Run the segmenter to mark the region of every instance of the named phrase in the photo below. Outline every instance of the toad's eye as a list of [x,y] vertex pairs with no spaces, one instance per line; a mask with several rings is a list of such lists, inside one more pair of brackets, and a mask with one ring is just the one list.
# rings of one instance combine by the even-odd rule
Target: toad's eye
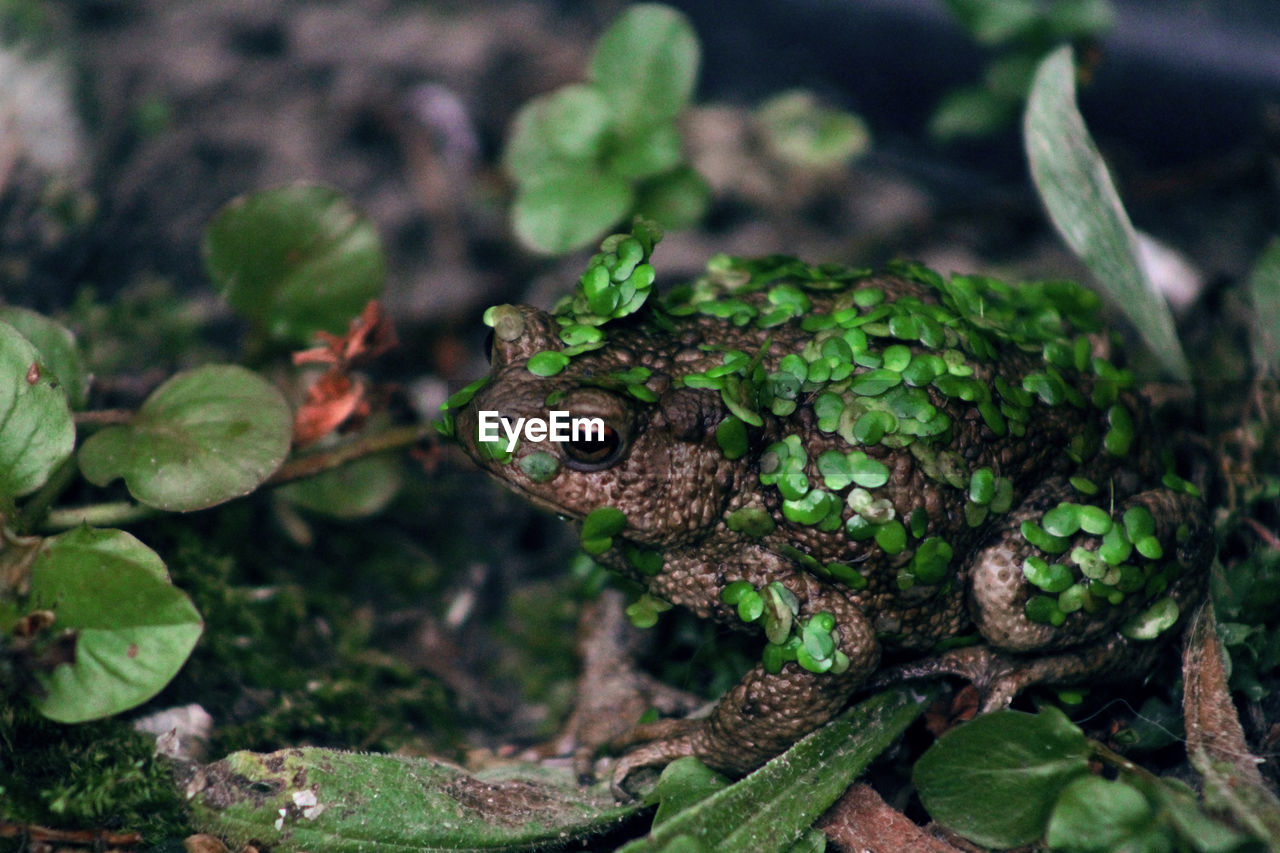
[[602,430],[586,430],[570,439],[561,443],[567,458],[567,463],[570,468],[580,471],[593,471],[605,469],[613,465],[621,458],[625,446],[621,434],[607,423]]

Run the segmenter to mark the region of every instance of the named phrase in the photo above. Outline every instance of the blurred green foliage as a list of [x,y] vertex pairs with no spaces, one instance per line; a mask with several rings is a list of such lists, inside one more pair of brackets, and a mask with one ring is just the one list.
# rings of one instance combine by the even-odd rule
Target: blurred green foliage
[[600,38],[590,63],[587,82],[567,86],[532,100],[514,118],[502,160],[517,187],[512,215],[515,233],[524,245],[539,252],[558,254],[587,245],[634,212],[654,220],[666,228],[685,227],[701,219],[710,193],[705,181],[684,162],[678,119],[689,103],[699,70],[700,45],[684,14],[660,4],[639,4],[629,7]]

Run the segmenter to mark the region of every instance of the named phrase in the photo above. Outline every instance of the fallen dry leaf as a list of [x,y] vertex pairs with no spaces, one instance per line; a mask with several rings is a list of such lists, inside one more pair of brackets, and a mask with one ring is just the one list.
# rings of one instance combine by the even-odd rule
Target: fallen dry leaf
[[823,817],[816,826],[826,834],[829,841],[843,850],[873,853],[901,853],[907,851],[926,853],[961,853],[960,849],[941,839],[933,837],[900,812],[888,805],[872,787],[860,783],[851,786]]
[[398,342],[392,324],[377,300],[369,302],[344,336],[337,336],[323,332],[316,333],[324,345],[293,354],[294,365],[329,364],[330,368],[308,388],[305,400],[296,413],[293,434],[295,447],[306,447],[343,426],[358,426],[371,412],[366,383],[349,375],[350,368],[366,363],[396,346]]
[[1266,783],[1258,768],[1260,760],[1251,753],[1230,694],[1223,650],[1216,629],[1212,602],[1204,604],[1192,619],[1183,661],[1185,718],[1188,756],[1191,763],[1204,778],[1206,804],[1227,813],[1242,826],[1276,846],[1280,844],[1280,801]]

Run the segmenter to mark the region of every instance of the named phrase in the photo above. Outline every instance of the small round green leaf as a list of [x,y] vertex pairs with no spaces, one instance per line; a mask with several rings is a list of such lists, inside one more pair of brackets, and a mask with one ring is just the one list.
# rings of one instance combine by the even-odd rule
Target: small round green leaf
[[1104,533],[1102,544],[1098,549],[1098,553],[1108,565],[1116,566],[1128,559],[1134,547],[1121,526],[1113,524],[1112,528]]
[[1135,549],[1143,556],[1149,559],[1156,560],[1160,559],[1163,555],[1163,549],[1156,537],[1152,535],[1149,535],[1137,540],[1134,544]]
[[740,619],[744,622],[753,622],[763,615],[766,603],[757,590],[752,589],[744,592],[737,602],[737,612]]
[[820,454],[817,460],[818,471],[824,477],[824,484],[827,489],[838,491],[843,489],[853,482],[853,477],[848,455],[835,450],[828,450]]
[[660,551],[634,546],[627,543],[622,548],[624,556],[629,564],[642,574],[651,577],[660,573],[664,564],[664,557]]
[[969,500],[983,506],[988,505],[995,496],[995,476],[991,468],[983,467],[974,471],[970,478],[969,491]]
[[520,459],[519,466],[526,476],[534,482],[543,483],[550,481],[559,473],[561,465],[558,459],[553,455],[545,451],[535,451],[524,456]]
[[74,448],[75,430],[65,396],[57,380],[33,345],[11,325],[0,321],[0,496],[17,497],[30,493],[43,485],[55,468],[69,456]]
[[725,603],[731,605],[737,605],[748,592],[754,592],[755,588],[750,582],[743,580],[739,580],[728,584],[721,592],[721,600]]
[[1123,515],[1124,526],[1127,537],[1134,542],[1153,534],[1155,530],[1155,519],[1147,508],[1141,505],[1136,505],[1127,509]]
[[717,442],[726,459],[733,460],[741,458],[746,454],[748,447],[748,435],[744,423],[737,417],[730,415],[723,420],[718,426],[715,433]]
[[233,307],[273,339],[289,343],[307,343],[317,330],[341,334],[369,301],[381,293],[385,276],[385,257],[373,222],[333,188],[311,185],[295,185],[242,196],[225,205],[205,229],[202,245],[205,269],[215,287]]
[[627,520],[625,513],[618,509],[610,506],[601,506],[590,512],[583,521],[581,534],[583,540],[613,537],[625,528]]
[[105,428],[85,441],[79,452],[80,469],[89,481],[102,486],[121,476],[133,497],[144,504],[168,511],[188,511],[206,508],[250,493],[278,468],[289,450],[292,422],[290,410],[276,388],[250,371],[233,365],[211,365],[175,375],[156,389],[144,403],[131,424]]
[[559,351],[544,350],[533,355],[529,358],[526,366],[529,372],[539,377],[549,377],[560,373],[570,362],[570,358]]
[[1091,480],[1082,476],[1074,476],[1069,479],[1070,484],[1083,495],[1094,495],[1099,491],[1099,487]]
[[880,411],[869,411],[859,416],[853,425],[852,432],[853,437],[860,443],[864,445],[876,444],[882,439],[885,433],[893,431],[897,426],[897,420],[891,413]]
[[1113,527],[1113,522],[1108,512],[1100,507],[1089,505],[1080,506],[1079,514],[1080,528],[1088,533],[1100,536],[1105,534]]
[[1075,534],[1080,528],[1080,505],[1064,502],[1046,512],[1043,517],[1041,523],[1045,531],[1053,536],[1062,537],[1069,537]]
[[681,136],[675,123],[661,123],[640,130],[619,140],[617,146],[610,151],[605,167],[609,173],[634,180],[653,177],[675,168],[681,162]]
[[835,503],[835,499],[830,493],[820,489],[813,489],[797,499],[787,499],[783,501],[783,515],[789,520],[799,524],[810,525],[816,524],[823,520],[831,511]]
[[1109,408],[1107,414],[1110,424],[1110,428],[1104,436],[1103,445],[1108,453],[1115,456],[1123,456],[1127,454],[1135,437],[1135,429],[1131,415],[1128,410],[1123,404],[1117,403]]
[[1152,640],[1174,625],[1180,614],[1179,606],[1172,597],[1166,597],[1159,600],[1140,613],[1136,614],[1120,629],[1121,635],[1136,640]]
[[730,513],[726,520],[729,529],[754,538],[760,538],[772,532],[775,528],[775,523],[773,519],[765,509],[754,507],[744,507]]
[[1068,567],[1059,563],[1051,564],[1039,556],[1031,556],[1024,561],[1023,568],[1024,575],[1028,581],[1044,591],[1050,593],[1056,593],[1064,591],[1074,583],[1074,576]]
[[34,607],[53,610],[56,616],[55,628],[77,631],[75,663],[56,666],[50,674],[38,676],[46,694],[33,700],[40,713],[60,722],[73,723],[112,715],[136,706],[159,692],[181,668],[202,632],[202,620],[186,594],[171,585],[164,564],[157,555],[127,532],[84,527],[46,539],[31,568],[31,601]]
[[879,526],[875,535],[875,541],[886,553],[892,555],[900,553],[906,546],[906,531],[904,526],[895,519]]
[[877,460],[869,458],[858,458],[851,461],[851,470],[853,482],[865,488],[875,488],[883,485],[888,482],[890,474],[889,469],[882,463]]
[[910,567],[912,573],[919,583],[927,585],[937,584],[947,576],[947,570],[954,553],[950,544],[940,537],[930,537],[922,542],[913,557]]
[[802,471],[785,471],[777,480],[777,487],[785,499],[792,501],[799,500],[809,493],[811,486],[807,477]]
[[879,396],[902,382],[902,377],[899,373],[879,367],[856,376],[851,385],[852,393],[862,396]]
[[1029,520],[1022,522],[1020,529],[1022,534],[1027,541],[1047,554],[1057,554],[1064,553],[1070,545],[1070,540],[1050,534],[1036,522]]

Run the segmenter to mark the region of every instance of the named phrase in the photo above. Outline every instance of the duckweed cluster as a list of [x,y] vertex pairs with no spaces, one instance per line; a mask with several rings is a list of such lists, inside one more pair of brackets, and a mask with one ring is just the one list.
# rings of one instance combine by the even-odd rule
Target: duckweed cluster
[[[555,376],[564,370],[574,356],[603,347],[607,341],[602,325],[638,311],[648,300],[656,275],[655,268],[649,263],[654,247],[662,239],[662,229],[654,222],[637,217],[630,232],[610,235],[603,240],[599,252],[592,256],[572,295],[565,297],[553,311],[560,328],[561,349],[540,351],[529,358],[525,367],[531,374],[542,377]],[[648,368],[638,366],[599,379],[598,384],[612,390],[620,390],[645,403],[657,403],[657,395],[644,384],[652,373]],[[454,414],[492,380],[486,376],[466,386],[450,396],[442,406],[437,431],[445,438],[455,438]],[[504,441],[480,443],[482,448],[492,459],[502,464],[511,463],[516,445],[508,450]],[[492,306],[483,313],[483,322],[498,332],[501,306]],[[534,463],[536,475],[550,479],[543,463]],[[558,395],[547,397],[546,404],[553,407],[558,401]],[[532,480],[537,478],[525,470]]]
[[[1066,454],[1079,464],[1101,451],[1118,458],[1129,454],[1135,438],[1133,416],[1119,396],[1134,383],[1131,374],[1092,354],[1088,333],[1098,330],[1096,295],[1070,282],[1043,282],[1014,287],[979,275],[943,277],[919,264],[893,263],[888,271],[931,288],[940,298],[936,306],[908,296],[889,301],[879,288],[855,286],[869,271],[827,265],[814,267],[780,256],[750,262],[721,256],[710,263],[706,277],[666,297],[662,308],[671,315],[705,314],[766,330],[796,317],[811,336],[799,353],[786,353],[773,373],[762,368],[760,354],[724,351],[721,366],[680,377],[686,387],[718,389],[731,414],[716,435],[730,460],[744,453],[747,426],[761,426],[763,412],[786,418],[801,401],[810,401],[819,431],[838,434],[852,447],[908,448],[927,477],[966,491],[965,519],[973,528],[1013,507],[1013,483],[986,466],[971,470],[952,449],[952,417],[932,403],[928,390],[972,405],[994,437],[1022,436],[1033,422],[1036,405],[1102,409],[1107,430],[1100,435],[1085,429],[1072,438]],[[1025,608],[1029,619],[1059,626],[1071,612],[1120,603],[1139,591],[1149,606],[1124,626],[1127,636],[1150,639],[1177,620],[1177,604],[1160,596],[1178,574],[1176,563],[1159,564],[1162,553],[1149,512],[1140,506],[1129,509],[1120,525],[1102,507],[1065,502],[1020,529],[1027,542],[1049,556],[1063,554],[1077,531],[1101,537],[1097,552],[1077,545],[1063,564],[1031,557],[1024,568],[1028,580],[1049,595],[1034,595]],[[888,481],[889,469],[862,450],[824,451],[811,466],[799,434],[791,434],[768,446],[761,457],[758,481],[779,491],[786,520],[829,532],[843,527],[852,540],[872,540],[890,557],[907,549],[909,536],[917,541],[911,560],[897,572],[899,589],[946,582],[954,549],[944,538],[927,536],[928,516],[917,508],[903,525],[891,503],[874,492]],[[979,376],[1008,347],[1041,354],[1043,362],[1015,384],[998,375],[988,383]],[[765,517],[733,514],[728,525],[750,536],[767,537],[774,527]],[[856,571],[850,579],[797,551],[801,563],[820,576],[837,578],[857,590],[867,583]],[[806,291],[837,291],[825,312],[814,313]],[[1072,481],[1083,496],[1097,495],[1098,486],[1079,476]],[[1164,484],[1176,490],[1195,488],[1169,471]],[[1131,550],[1144,558],[1140,566],[1125,562]],[[805,473],[815,468],[822,479],[817,484]],[[765,301],[741,298],[763,290]]]
[[[1095,613],[1105,606],[1120,606],[1130,595],[1137,595],[1146,606],[1121,627],[1121,634],[1132,639],[1151,640],[1178,621],[1179,610],[1176,601],[1164,594],[1183,571],[1176,561],[1161,562],[1165,551],[1155,533],[1155,519],[1145,506],[1133,505],[1117,516],[1098,506],[1064,501],[1044,513],[1039,521],[1027,520],[1020,526],[1023,537],[1041,553],[1024,559],[1023,576],[1042,593],[1030,597],[1025,613],[1030,620],[1055,626],[1063,624],[1069,614],[1081,611]],[[1182,525],[1174,535],[1179,543],[1185,541],[1190,532]],[[1078,545],[1077,532],[1095,537]],[[1065,560],[1050,561],[1065,554]]]
[[817,673],[831,672],[837,674],[847,671],[850,664],[848,657],[837,648],[836,620],[830,612],[818,612],[806,621],[799,618],[799,602],[795,595],[779,582],[771,582],[760,589],[745,581],[738,581],[727,585],[721,594],[721,601],[734,607],[742,622],[761,624],[768,640],[761,659],[767,672],[777,674],[787,661],[795,661],[807,670]]

